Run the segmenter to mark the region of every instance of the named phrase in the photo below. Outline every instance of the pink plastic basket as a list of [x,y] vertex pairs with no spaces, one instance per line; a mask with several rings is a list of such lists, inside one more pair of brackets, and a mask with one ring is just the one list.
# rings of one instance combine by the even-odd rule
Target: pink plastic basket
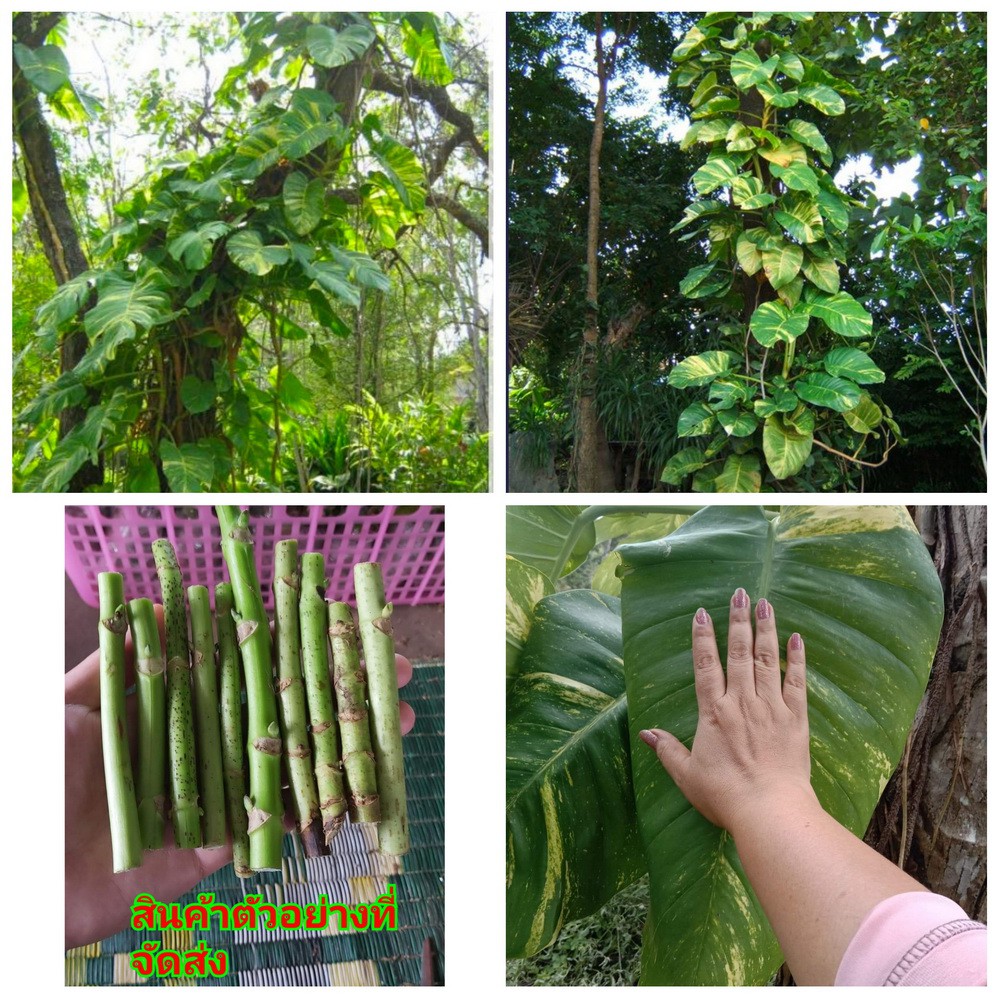
[[[350,601],[354,598],[353,565],[360,562],[380,562],[388,600],[403,606],[444,602],[444,513],[441,507],[399,507],[390,505],[357,507],[298,506],[249,507],[256,561],[266,608],[272,610],[273,550],[277,540],[296,538],[300,552],[323,552],[329,582],[328,599]],[[152,540],[166,536],[176,549],[185,585],[204,584],[212,591],[216,582],[229,579],[222,553],[218,521],[211,506],[152,507],[148,506],[66,507],[66,572],[84,602],[98,607],[97,574],[103,571],[122,572],[126,597],[160,599],[160,591],[151,550]]]

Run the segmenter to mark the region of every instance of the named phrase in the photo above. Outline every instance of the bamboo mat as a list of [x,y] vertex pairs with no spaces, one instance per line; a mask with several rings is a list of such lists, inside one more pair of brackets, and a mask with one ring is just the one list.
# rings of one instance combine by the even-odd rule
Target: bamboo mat
[[[310,904],[323,892],[331,901],[352,905],[376,900],[390,881],[396,885],[398,931],[313,930],[200,931],[123,931],[107,939],[66,952],[65,985],[343,986],[420,985],[423,941],[432,937],[436,949],[438,982],[444,982],[444,662],[415,663],[413,677],[403,694],[416,713],[416,725],[404,742],[411,847],[403,874],[387,876],[379,860],[374,835],[359,826],[346,825],[333,843],[333,856],[306,860],[296,838],[287,834],[283,841],[283,871],[260,874],[241,883],[229,865],[207,878],[179,901],[181,905],[196,901],[198,892],[214,892],[216,901],[232,906],[249,894],[261,893],[264,902]],[[225,949],[229,957],[229,974],[219,979],[142,979],[130,967],[130,955],[146,941],[162,940],[164,949],[184,951],[204,939],[210,950]]]

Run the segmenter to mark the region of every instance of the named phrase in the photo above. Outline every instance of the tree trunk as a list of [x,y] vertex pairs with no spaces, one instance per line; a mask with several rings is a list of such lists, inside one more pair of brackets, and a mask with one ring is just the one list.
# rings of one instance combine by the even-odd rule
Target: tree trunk
[[[88,267],[68,205],[55,152],[37,93],[21,73],[15,59],[12,64],[13,127],[21,153],[30,206],[42,247],[57,284],[61,285],[86,271]],[[46,36],[62,17],[62,13],[17,13],[13,19],[13,41],[33,49],[43,44]],[[87,336],[81,325],[65,334],[60,345],[60,371],[65,373],[73,369],[83,356],[88,346]],[[74,476],[69,485],[70,491],[77,492],[103,481],[102,467],[86,463]],[[85,419],[88,406],[84,404],[65,408],[59,416],[59,438],[63,438]]]
[[986,636],[985,619],[986,541],[986,506],[941,506],[915,508],[915,520],[934,558],[944,589],[945,614],[942,635],[926,692],[910,734],[904,758],[885,791],[865,839],[933,891],[954,899],[973,919],[986,920]]
[[598,267],[597,252],[600,218],[600,163],[608,82],[614,71],[615,58],[623,36],[617,33],[610,52],[605,54],[603,44],[603,16],[598,12],[595,16],[595,59],[599,86],[589,158],[589,201],[587,243],[586,323],[583,333],[581,375],[580,385],[577,391],[574,454],[574,475],[576,489],[580,492],[609,492],[615,489],[614,471],[610,449],[596,406],[595,385],[598,368]]

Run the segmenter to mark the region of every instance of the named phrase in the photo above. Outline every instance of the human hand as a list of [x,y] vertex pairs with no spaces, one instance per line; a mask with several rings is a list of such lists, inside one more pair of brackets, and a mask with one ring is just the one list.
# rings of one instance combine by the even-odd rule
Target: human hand
[[[65,824],[65,947],[69,948],[97,941],[128,926],[135,895],[146,892],[163,901],[174,901],[213,872],[232,860],[232,847],[181,849],[174,846],[169,831],[162,850],[144,852],[143,867],[113,874],[111,841],[103,761],[100,710],[99,652],[95,651],[65,675],[65,777],[66,781]],[[127,704],[131,751],[135,761],[136,727],[135,695],[129,695]],[[412,677],[412,666],[404,656],[396,655],[398,686],[403,687]],[[400,701],[401,729],[404,735],[414,726],[414,712],[408,704]],[[126,636],[126,689],[134,683],[132,639]],[[154,607],[164,645],[162,606]],[[286,811],[286,830],[294,829],[294,821]]]
[[743,815],[769,797],[803,792],[812,798],[805,675],[805,653],[801,637],[795,632],[788,640],[786,676],[782,687],[776,623],[772,606],[763,598],[756,606],[756,637],[754,637],[747,592],[740,587],[731,598],[727,666],[723,674],[711,618],[700,608],[693,621],[692,636],[695,688],[699,714],[695,737],[690,751],[674,736],[660,729],[644,730],[639,735],[656,753],[661,763],[693,806],[713,823],[732,832]]

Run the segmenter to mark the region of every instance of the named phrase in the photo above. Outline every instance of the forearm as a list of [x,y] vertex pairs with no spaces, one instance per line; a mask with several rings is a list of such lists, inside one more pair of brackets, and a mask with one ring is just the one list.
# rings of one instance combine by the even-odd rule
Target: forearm
[[843,954],[866,915],[879,901],[900,893],[924,890],[922,886],[847,830],[824,811],[813,793],[805,790],[760,799],[734,824],[732,832],[742,864],[779,941],[794,978],[799,985],[832,985]]

